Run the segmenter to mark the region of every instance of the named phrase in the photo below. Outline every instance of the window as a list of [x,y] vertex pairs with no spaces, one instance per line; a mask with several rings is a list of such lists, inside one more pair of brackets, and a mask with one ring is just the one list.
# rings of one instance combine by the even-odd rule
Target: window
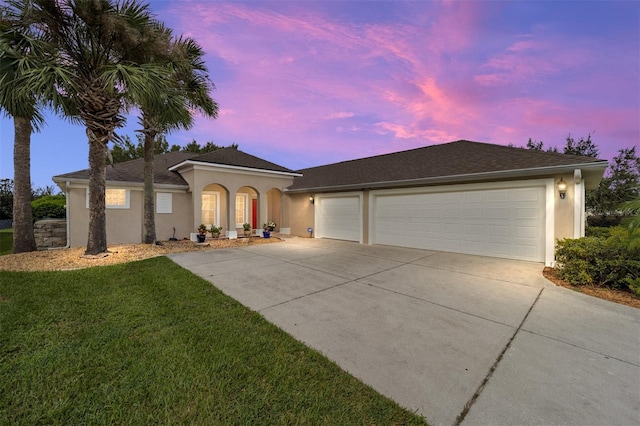
[[[130,193],[129,189],[113,188],[107,188],[105,191],[105,207],[108,209],[130,209]],[[89,208],[89,190],[87,187],[86,192],[86,208]]]
[[217,226],[219,226],[219,192],[209,191],[203,191],[202,196],[202,211],[201,209],[202,222],[208,227],[215,224]]
[[247,222],[247,218],[248,198],[247,194],[236,194],[236,228],[242,228],[243,224]]
[[156,195],[156,213],[163,214],[172,214],[172,193],[162,193],[158,192]]

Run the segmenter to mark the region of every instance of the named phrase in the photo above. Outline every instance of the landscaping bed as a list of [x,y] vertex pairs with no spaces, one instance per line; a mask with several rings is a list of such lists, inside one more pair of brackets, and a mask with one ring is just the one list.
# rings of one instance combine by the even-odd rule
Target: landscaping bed
[[47,271],[80,269],[89,267],[110,265],[146,259],[173,253],[195,251],[204,251],[216,249],[238,247],[260,244],[267,244],[281,242],[279,238],[266,238],[254,237],[250,238],[226,239],[208,239],[204,246],[188,240],[172,241],[163,241],[162,245],[144,244],[110,245],[106,254],[97,256],[84,256],[85,247],[76,248],[49,250],[23,253],[0,256],[0,270],[15,271]]

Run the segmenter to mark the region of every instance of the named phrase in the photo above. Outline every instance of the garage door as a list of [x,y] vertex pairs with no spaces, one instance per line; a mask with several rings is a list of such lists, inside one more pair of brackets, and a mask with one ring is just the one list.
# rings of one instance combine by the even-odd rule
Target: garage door
[[374,243],[517,259],[537,261],[544,261],[545,235],[545,189],[541,187],[518,188],[430,193],[393,194],[389,193],[374,195],[372,234]]
[[361,241],[361,231],[362,227],[361,216],[361,199],[359,195],[332,196],[318,195],[315,200],[315,231],[316,237],[323,238],[328,238],[353,241]]

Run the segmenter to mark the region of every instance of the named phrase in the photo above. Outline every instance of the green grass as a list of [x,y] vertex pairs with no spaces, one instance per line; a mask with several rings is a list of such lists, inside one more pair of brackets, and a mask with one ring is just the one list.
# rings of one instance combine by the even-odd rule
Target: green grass
[[0,231],[0,255],[12,254],[13,238],[13,229],[4,229]]
[[384,424],[424,424],[422,418],[405,410],[343,371],[332,362],[225,295],[205,281],[179,267],[164,256],[134,263],[64,272],[0,272],[0,424]]

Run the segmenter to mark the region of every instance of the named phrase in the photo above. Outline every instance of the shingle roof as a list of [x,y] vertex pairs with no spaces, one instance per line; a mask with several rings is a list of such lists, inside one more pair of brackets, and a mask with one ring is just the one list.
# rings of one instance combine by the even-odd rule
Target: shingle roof
[[190,160],[194,161],[217,164],[257,169],[290,173],[296,173],[292,170],[270,162],[246,153],[237,149],[228,147],[229,148],[223,148],[191,158]]
[[[186,182],[179,173],[167,170],[172,166],[197,156],[197,154],[186,152],[171,152],[164,154],[154,156],[154,182],[157,184],[165,184],[185,186]],[[133,160],[106,166],[106,180],[111,181],[144,183],[144,159],[141,158]],[[89,179],[89,169],[54,176],[54,180],[75,179]]]
[[389,183],[433,178],[437,178],[532,169],[567,166],[589,163],[602,163],[603,160],[586,157],[518,148],[461,140],[453,142],[382,155],[299,170],[303,177],[296,178],[288,191],[302,191],[306,189],[318,190],[356,185],[364,187],[376,187],[376,183]]

